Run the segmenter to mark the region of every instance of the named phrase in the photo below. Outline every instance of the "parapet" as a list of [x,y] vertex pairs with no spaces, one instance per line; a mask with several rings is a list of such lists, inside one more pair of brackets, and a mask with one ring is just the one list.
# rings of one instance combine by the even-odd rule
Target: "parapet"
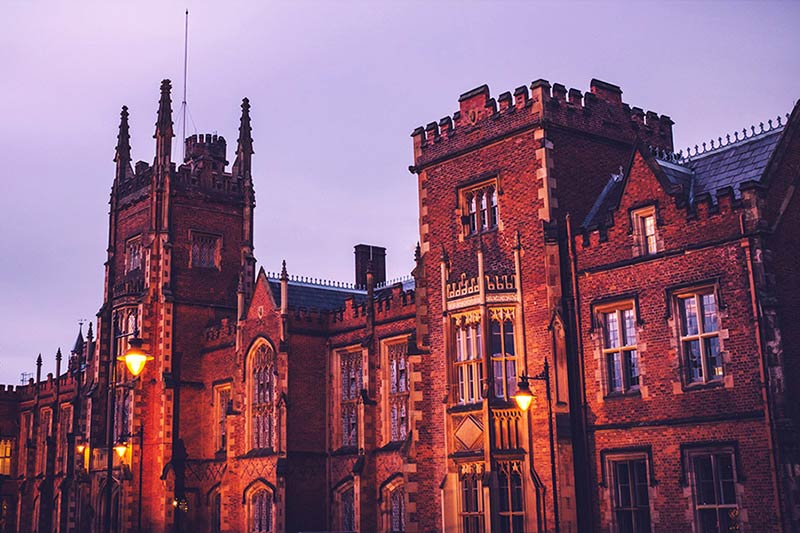
[[226,160],[226,142],[224,137],[213,134],[195,134],[185,139],[185,154],[184,161],[188,163],[203,160],[211,160],[219,164],[223,167],[228,163]]
[[618,86],[595,79],[590,81],[590,91],[585,93],[558,83],[550,84],[547,80],[539,79],[526,86],[519,87],[513,92],[504,92],[496,100],[492,98],[488,85],[483,85],[459,96],[459,109],[453,115],[417,128],[412,133],[416,166],[410,169],[416,171],[445,157],[471,149],[483,143],[547,124],[559,126],[630,143],[638,139],[648,144],[668,150],[673,150],[672,129],[673,121],[668,116],[630,106],[622,101],[622,90]]

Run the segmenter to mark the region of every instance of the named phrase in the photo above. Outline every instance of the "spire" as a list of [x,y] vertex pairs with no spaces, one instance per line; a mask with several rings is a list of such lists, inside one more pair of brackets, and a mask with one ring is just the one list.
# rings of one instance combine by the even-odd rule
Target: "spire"
[[128,120],[128,110],[127,106],[123,106],[120,115],[120,121],[117,145],[115,149],[116,179],[121,180],[125,178],[130,168],[131,155],[129,127]]
[[43,364],[41,353],[39,353],[39,354],[36,361],[37,372],[36,370],[36,381],[38,384],[41,380],[41,374],[42,362]]
[[156,143],[156,167],[159,167],[168,169],[171,161],[171,146],[174,135],[173,128],[171,102],[171,84],[170,80],[166,79],[161,82],[159,106],[158,110],[155,135]]
[[79,328],[79,332],[77,337],[73,348],[71,352],[73,354],[82,354],[84,345],[84,338],[82,332],[82,323],[80,323]]
[[251,167],[251,157],[254,152],[251,126],[250,119],[250,106],[248,98],[243,98],[241,106],[242,112],[240,120],[239,135],[237,142],[237,150],[233,170],[234,176],[240,176],[249,179]]

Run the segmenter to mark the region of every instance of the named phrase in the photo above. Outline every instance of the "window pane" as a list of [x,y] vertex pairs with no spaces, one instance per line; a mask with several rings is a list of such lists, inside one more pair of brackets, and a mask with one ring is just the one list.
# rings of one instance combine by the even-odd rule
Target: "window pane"
[[715,456],[716,460],[717,473],[719,478],[721,499],[720,503],[727,504],[736,504],[733,463],[731,454],[721,454]]
[[500,512],[508,512],[511,498],[510,493],[510,485],[508,475],[504,472],[500,472],[498,476],[500,493],[499,504]]
[[630,350],[626,352],[627,359],[628,383],[628,387],[637,387],[639,384],[639,369],[638,354],[636,350]]
[[699,340],[684,341],[684,349],[687,359],[687,375],[689,380],[693,382],[698,381],[703,381],[703,374]]
[[514,330],[513,322],[507,320],[503,322],[504,338],[504,350],[507,355],[515,355]]
[[723,530],[719,529],[717,522],[717,509],[703,509],[699,511],[699,529],[701,533],[722,533]]
[[636,344],[636,336],[634,314],[633,309],[627,309],[622,311],[622,315],[624,323],[624,345],[631,346]]
[[630,482],[629,461],[621,461],[613,464],[615,465],[615,483],[616,507],[628,508],[631,507],[631,491]]
[[473,332],[473,328],[470,326],[465,329],[466,338],[465,336],[466,350],[466,359],[471,360],[473,357],[473,344],[472,340]]
[[707,365],[710,375],[711,373],[710,379],[718,378],[723,376],[722,358],[719,349],[719,338],[716,336],[712,337],[704,338],[705,349],[707,360]]
[[475,354],[475,358],[480,359],[483,357],[484,349],[482,338],[482,328],[480,324],[477,324],[473,326],[475,329],[475,347],[476,345]]
[[694,296],[680,300],[681,303],[683,328],[683,335],[698,335],[698,321],[696,303]]
[[502,398],[506,395],[503,387],[504,382],[503,367],[503,360],[493,360],[494,386],[494,396],[498,398]]
[[609,376],[609,390],[613,392],[622,390],[622,381],[621,360],[619,351],[607,354],[607,361]]
[[521,512],[524,510],[523,503],[523,491],[522,478],[519,473],[512,473],[511,477],[512,489],[511,510],[515,512]]
[[712,505],[717,504],[714,487],[714,480],[711,457],[710,455],[703,455],[694,457],[694,467],[696,484],[697,502],[700,505]]
[[491,352],[493,357],[497,357],[501,355],[503,351],[502,344],[502,339],[500,322],[493,320],[490,323],[491,345]]
[[510,360],[506,360],[506,388],[509,398],[514,395],[517,391],[517,385],[516,360],[512,359]]
[[715,297],[713,293],[702,295],[703,317],[703,331],[707,333],[718,330],[717,317],[717,311]]
[[605,346],[607,348],[616,348],[620,346],[619,329],[618,317],[616,312],[604,314],[606,339]]
[[618,528],[619,533],[634,533],[633,522],[633,513],[626,511],[620,511],[622,510],[616,512],[616,517]]

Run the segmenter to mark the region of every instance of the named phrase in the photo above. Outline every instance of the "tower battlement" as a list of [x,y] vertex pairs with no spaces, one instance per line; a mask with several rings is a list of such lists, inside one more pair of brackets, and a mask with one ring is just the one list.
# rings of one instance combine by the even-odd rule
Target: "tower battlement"
[[493,99],[487,85],[483,85],[459,96],[459,109],[453,115],[417,128],[412,132],[415,154],[415,162],[418,167],[492,140],[515,134],[546,123],[627,142],[638,138],[649,144],[671,150],[673,145],[672,136],[673,120],[668,116],[630,106],[622,101],[622,91],[618,86],[594,79],[590,83],[590,92],[584,92],[539,78],[529,86],[518,87],[513,93],[505,92]]
[[213,134],[195,134],[185,139],[185,152],[184,163],[195,162],[206,160],[210,160],[221,165],[223,167],[228,163],[226,160],[226,150],[227,146],[224,137]]

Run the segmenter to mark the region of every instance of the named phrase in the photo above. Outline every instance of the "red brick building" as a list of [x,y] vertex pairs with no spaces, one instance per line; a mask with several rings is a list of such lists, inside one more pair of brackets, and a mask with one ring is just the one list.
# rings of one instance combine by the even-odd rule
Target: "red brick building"
[[[619,87],[595,80],[586,94],[541,80],[493,99],[486,85],[460,96],[458,112],[412,133],[419,192],[420,243],[411,277],[387,284],[384,248],[365,245],[355,247],[355,283],[328,282],[257,271],[252,247],[254,192],[249,101],[244,100],[233,164],[227,171],[226,139],[210,135],[190,136],[182,164],[173,164],[170,83],[163,81],[156,125],[155,162],[132,164],[126,108],[121,115],[112,192],[104,302],[97,316],[97,337],[80,335],[63,370],[59,353],[56,377],[38,374],[28,385],[0,391],[0,486],[3,531],[466,531],[795,531],[800,525],[800,460],[797,442],[800,340],[791,325],[798,312],[797,226],[800,207],[794,193],[800,170],[800,112],[683,154],[674,154],[671,119],[624,104]],[[136,334],[153,359],[136,379],[116,360]],[[525,375],[537,398],[529,412],[520,411],[513,399]]]

